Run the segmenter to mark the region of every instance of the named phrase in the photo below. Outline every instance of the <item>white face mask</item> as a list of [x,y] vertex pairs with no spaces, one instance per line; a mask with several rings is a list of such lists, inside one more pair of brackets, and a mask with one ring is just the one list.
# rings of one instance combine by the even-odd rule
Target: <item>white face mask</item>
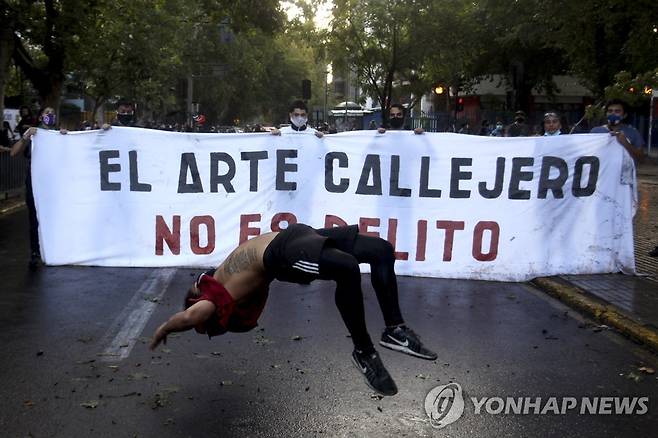
[[300,128],[306,125],[308,120],[308,118],[303,116],[292,116],[291,118],[291,122],[298,128]]

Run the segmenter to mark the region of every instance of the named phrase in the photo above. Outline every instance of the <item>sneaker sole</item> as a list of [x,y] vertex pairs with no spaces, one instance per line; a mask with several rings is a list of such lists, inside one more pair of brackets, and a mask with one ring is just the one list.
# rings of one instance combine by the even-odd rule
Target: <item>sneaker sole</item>
[[386,348],[396,351],[400,352],[416,357],[428,360],[434,360],[438,358],[438,355],[433,356],[429,356],[418,353],[406,347],[399,345],[385,342],[380,340],[379,344]]
[[353,363],[358,370],[360,374],[364,377],[364,380],[368,387],[379,394],[383,395],[384,396],[392,396],[397,394],[397,389],[395,392],[391,394],[387,394],[378,389],[371,385],[371,384],[368,380],[363,372],[362,367],[361,367],[353,356],[351,356],[352,363]]

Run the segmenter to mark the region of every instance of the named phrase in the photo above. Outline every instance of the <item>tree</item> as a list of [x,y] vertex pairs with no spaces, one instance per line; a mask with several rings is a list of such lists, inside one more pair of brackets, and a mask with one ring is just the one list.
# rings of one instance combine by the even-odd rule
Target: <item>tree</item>
[[66,69],[71,72],[71,77],[94,102],[93,115],[110,98],[124,97],[145,104],[142,115],[152,109],[165,112],[168,104],[176,104],[170,97],[170,92],[182,70],[182,52],[192,33],[192,21],[186,12],[190,10],[186,1],[155,1],[135,0],[127,3],[105,2],[89,20],[86,27],[79,35],[75,44],[68,48],[69,64]]
[[67,49],[76,43],[87,20],[96,13],[98,1],[69,0],[62,2],[51,0],[38,1],[34,0],[12,1],[3,0],[2,9],[9,11],[13,18],[10,24],[13,35],[13,60],[37,90],[44,106],[59,108],[61,93],[65,78],[67,60]]
[[[570,72],[582,79],[595,95],[602,96],[606,86],[612,84],[617,73],[627,71],[633,75],[645,73],[655,68],[658,63],[658,34],[655,30],[658,23],[658,9],[653,1],[647,0],[627,1],[605,0],[588,0],[577,2],[561,0],[554,2],[546,3],[543,14],[549,27],[551,42],[568,60]],[[549,3],[551,10],[561,12],[549,15]]]
[[[423,30],[429,7],[430,0],[392,1],[366,0],[336,0],[334,4],[330,50],[335,69],[349,69],[356,72],[365,93],[377,99],[382,109],[385,120],[395,95],[394,83],[413,86],[428,79],[422,73],[421,68],[428,46],[426,42],[429,37]],[[425,82],[421,87],[429,90],[429,82]]]

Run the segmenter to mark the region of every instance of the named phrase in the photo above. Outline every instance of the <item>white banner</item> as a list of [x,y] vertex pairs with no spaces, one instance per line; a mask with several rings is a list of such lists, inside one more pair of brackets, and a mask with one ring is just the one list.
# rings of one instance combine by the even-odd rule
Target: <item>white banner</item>
[[629,159],[624,149],[606,134],[567,135],[556,137],[501,138],[439,133],[428,133],[359,131],[316,138],[313,134],[193,134],[115,127],[107,131],[72,132],[66,135],[40,130],[34,139],[32,169],[42,255],[48,265],[147,266],[217,266],[239,242],[297,221],[316,227],[358,223],[363,233],[382,236],[394,244],[397,252],[396,272],[403,275],[513,281],[523,281],[537,276],[634,271],[633,238],[633,186],[625,183],[621,165]]

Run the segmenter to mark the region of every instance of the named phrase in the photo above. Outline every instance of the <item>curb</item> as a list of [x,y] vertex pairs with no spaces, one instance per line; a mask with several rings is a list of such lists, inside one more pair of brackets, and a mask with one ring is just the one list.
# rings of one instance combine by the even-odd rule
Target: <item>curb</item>
[[600,301],[589,296],[586,291],[570,284],[555,280],[554,277],[539,277],[531,281],[531,283],[550,295],[579,311],[593,317],[599,321],[615,328],[624,334],[637,341],[641,342],[653,351],[658,353],[658,332],[643,325],[619,310],[614,306]]

